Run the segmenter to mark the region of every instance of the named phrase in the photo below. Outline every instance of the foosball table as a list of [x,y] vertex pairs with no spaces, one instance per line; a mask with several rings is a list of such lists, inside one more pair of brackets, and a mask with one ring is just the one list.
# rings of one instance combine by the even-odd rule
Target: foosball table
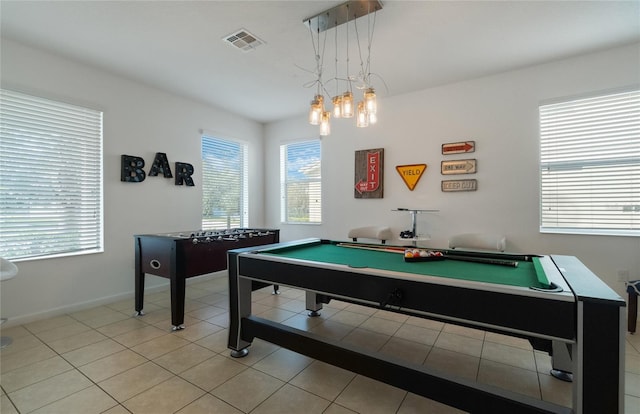
[[[260,229],[234,228],[223,230],[193,231],[159,234],[135,235],[135,307],[136,315],[140,316],[144,315],[143,307],[145,275],[149,274],[170,279],[172,330],[184,329],[184,314],[186,279],[192,277],[227,269],[227,251],[233,249],[270,244],[279,242],[279,229]],[[267,286],[268,284],[255,281],[254,290]],[[277,292],[277,286],[274,286],[274,292]]]

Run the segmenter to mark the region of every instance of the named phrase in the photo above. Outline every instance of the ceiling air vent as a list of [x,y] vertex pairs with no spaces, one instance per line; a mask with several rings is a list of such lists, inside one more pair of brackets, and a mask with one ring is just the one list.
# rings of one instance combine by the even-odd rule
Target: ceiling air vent
[[223,40],[233,46],[243,51],[244,52],[248,52],[265,43],[265,42],[260,39],[256,36],[243,29],[241,29],[231,34],[224,37]]

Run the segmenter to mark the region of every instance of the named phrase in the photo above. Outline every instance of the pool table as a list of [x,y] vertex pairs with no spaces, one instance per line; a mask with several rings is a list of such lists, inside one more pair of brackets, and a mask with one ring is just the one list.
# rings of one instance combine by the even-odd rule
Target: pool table
[[[520,255],[498,253],[466,252],[467,257],[495,263],[460,260],[460,251],[444,250],[445,260],[407,262],[401,253],[367,249],[378,245],[360,244],[362,248],[347,248],[335,240],[308,239],[263,247],[229,250],[230,317],[229,346],[235,358],[246,355],[253,339],[257,337],[292,350],[469,412],[514,413],[624,413],[624,300],[573,256]],[[416,366],[251,315],[251,281],[259,281],[302,289],[306,291],[306,306],[312,316],[321,311],[323,303],[336,299],[407,314],[531,339],[532,343],[563,344],[570,352],[573,377],[573,409],[564,407],[420,366]]]

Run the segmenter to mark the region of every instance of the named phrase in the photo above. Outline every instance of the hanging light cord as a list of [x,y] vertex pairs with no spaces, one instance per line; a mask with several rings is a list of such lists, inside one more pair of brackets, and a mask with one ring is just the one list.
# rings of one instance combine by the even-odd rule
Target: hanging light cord
[[320,94],[321,90],[324,90],[324,86],[322,82],[323,69],[324,61],[324,52],[326,49],[326,32],[325,34],[324,41],[322,46],[322,50],[320,50],[320,30],[318,25],[315,42],[314,39],[313,31],[311,27],[311,20],[309,20],[308,23],[309,30],[316,63],[316,71],[317,79],[310,85],[316,84],[317,88],[317,94]]
[[368,35],[368,52],[366,69],[366,84],[370,87],[371,61],[371,52],[372,46],[373,36],[375,29],[377,10],[375,10],[373,14],[373,22],[371,25],[371,18],[369,14],[368,19],[368,29],[370,28]]
[[371,51],[374,29],[375,31],[375,18],[377,13],[377,9],[373,13],[373,24],[371,24],[371,13],[368,14],[368,20],[367,47],[367,59],[366,66],[362,57],[362,51],[361,49],[357,22],[354,15],[354,25],[355,29],[361,68],[361,77],[364,83],[364,88],[370,87],[371,63]]
[[346,72],[348,84],[348,88],[349,92],[352,92],[351,77],[349,74],[349,27],[348,23],[349,9],[349,5],[347,5],[347,14],[346,35]]
[[336,85],[335,87],[336,89],[336,97],[338,94],[339,83],[338,72],[338,23],[336,20],[335,25],[335,75],[334,77]]

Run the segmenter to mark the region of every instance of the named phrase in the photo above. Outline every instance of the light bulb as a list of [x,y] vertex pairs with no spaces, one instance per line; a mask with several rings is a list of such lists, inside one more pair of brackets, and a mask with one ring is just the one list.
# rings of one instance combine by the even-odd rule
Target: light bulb
[[320,128],[320,135],[322,136],[326,136],[330,134],[330,120],[331,112],[327,111],[324,111],[321,117]]
[[357,106],[357,113],[356,126],[359,127],[368,127],[369,123],[369,117],[368,119],[365,103],[366,102],[360,101]]
[[368,118],[369,124],[376,124],[377,122],[377,115],[378,114],[374,113],[367,112],[367,116]]
[[311,103],[309,114],[309,123],[312,125],[319,125],[321,121],[322,115],[324,111],[323,104],[324,99],[322,95],[316,95]]
[[369,88],[365,90],[364,95],[364,100],[366,107],[367,112],[375,114],[377,111],[377,103],[375,91],[373,88]]
[[341,118],[342,116],[342,99],[343,99],[342,95],[339,95],[332,98],[333,106],[333,117],[336,118]]
[[341,111],[342,118],[349,118],[353,117],[354,113],[353,100],[353,94],[348,91],[343,94],[342,98],[342,102]]

